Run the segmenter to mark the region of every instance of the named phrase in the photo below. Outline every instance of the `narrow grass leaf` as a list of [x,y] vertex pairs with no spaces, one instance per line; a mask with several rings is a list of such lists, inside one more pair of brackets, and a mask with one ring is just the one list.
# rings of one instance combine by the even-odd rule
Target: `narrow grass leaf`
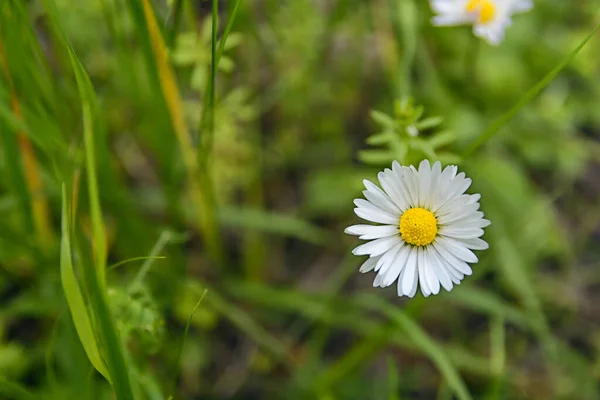
[[94,136],[94,116],[95,97],[90,80],[82,65],[70,45],[67,45],[68,50],[75,75],[81,99],[83,112],[84,148],[85,146],[87,182],[92,228],[92,240],[94,252],[95,264],[98,280],[101,286],[104,287],[106,279],[106,254],[107,250],[105,229],[101,210],[96,167]]
[[134,257],[123,260],[115,263],[109,266],[107,269],[110,270],[117,268],[125,264],[131,263],[136,261],[157,260],[162,259],[166,259],[166,257],[164,256],[140,256],[138,257]]
[[[204,290],[200,297],[198,301],[192,310],[190,314],[184,331],[184,335],[178,350],[175,366],[176,372],[180,366],[182,353],[185,343],[187,340],[189,329],[194,315],[196,311],[204,299],[209,289],[204,289]],[[178,376],[178,372],[176,373],[173,379],[173,383],[171,387],[171,392],[173,392],[175,388]]]
[[0,395],[5,396],[4,398],[8,399],[17,400],[34,400],[40,398],[34,395],[25,388],[18,384],[10,381],[3,377],[0,377]]
[[491,138],[505,125],[528,103],[542,91],[559,73],[564,68],[565,68],[593,36],[600,27],[599,23],[585,39],[569,54],[533,87],[525,93],[513,107],[497,119],[468,146],[462,154],[462,158],[466,159],[476,151],[477,149]]
[[[30,209],[38,240],[41,247],[46,248],[49,246],[52,238],[49,210],[45,195],[38,163],[32,144],[24,130],[19,130],[17,133],[19,152],[24,173],[25,181],[29,193],[30,205]],[[18,121],[23,121],[23,116],[19,99],[16,92],[11,76],[1,33],[0,34],[0,64],[9,88],[12,110],[15,117]]]
[[[206,82],[201,116],[199,130],[201,136],[202,144],[199,149],[199,159],[206,160],[209,155],[212,144],[212,137],[214,134],[214,125],[215,87],[216,73],[220,59],[225,49],[227,39],[233,27],[241,1],[237,0],[232,9],[231,15],[219,43],[218,50],[216,46],[217,41],[216,37],[218,16],[218,0],[213,0],[212,15],[211,48],[211,57],[210,72],[207,76],[207,82]],[[209,128],[204,135],[207,122]]]
[[223,253],[214,214],[214,202],[212,194],[212,185],[209,179],[209,175],[198,170],[195,152],[190,133],[183,112],[184,108],[180,95],[175,75],[169,62],[165,43],[157,23],[152,6],[149,0],[142,0],[143,12],[161,88],[171,119],[172,125],[179,142],[184,164],[187,170],[188,186],[192,200],[197,209],[198,226],[206,242],[207,249],[212,258],[220,264],[223,258]]
[[[208,287],[209,293],[206,298],[206,302],[217,311],[226,318],[241,331],[277,360],[281,362],[290,369],[293,365],[293,361],[286,346],[259,324],[247,313],[243,310],[228,302],[225,298],[212,288]],[[200,296],[205,290],[200,291],[196,286],[190,286],[191,290],[196,291]]]
[[453,364],[451,362],[447,355],[423,329],[407,315],[395,307],[378,297],[370,295],[364,295],[357,299],[358,303],[368,309],[377,310],[385,315],[398,325],[412,342],[426,355],[431,359],[454,392],[458,399],[463,400],[469,400],[472,398],[463,380]]
[[284,236],[294,237],[313,244],[325,245],[331,242],[331,235],[327,230],[317,227],[299,218],[292,216],[279,214],[262,210],[257,208],[246,208],[222,207],[219,211],[219,220],[223,225],[237,228],[252,229]]
[[67,195],[65,186],[63,183],[62,194],[62,206],[60,258],[60,268],[62,285],[69,309],[78,335],[84,349],[92,365],[110,382],[110,377],[100,353],[89,316],[86,310],[86,305],[76,278],[72,261],[71,252],[71,246],[69,228],[69,214],[67,204]]
[[173,233],[169,231],[163,231],[155,244],[152,249],[149,257],[145,261],[131,283],[129,287],[130,293],[136,286],[140,285],[148,272],[157,256],[163,249],[173,238]]

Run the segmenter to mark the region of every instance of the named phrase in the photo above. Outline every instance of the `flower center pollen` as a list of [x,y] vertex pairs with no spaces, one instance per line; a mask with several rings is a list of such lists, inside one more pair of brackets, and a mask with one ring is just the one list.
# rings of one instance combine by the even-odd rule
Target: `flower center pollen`
[[435,238],[438,230],[437,227],[437,220],[432,212],[420,207],[418,208],[410,208],[401,215],[399,225],[401,236],[404,241],[415,246],[425,246],[431,243]]
[[486,24],[493,20],[496,14],[496,6],[493,0],[470,0],[465,7],[468,12],[473,13],[478,12],[478,22],[482,24]]

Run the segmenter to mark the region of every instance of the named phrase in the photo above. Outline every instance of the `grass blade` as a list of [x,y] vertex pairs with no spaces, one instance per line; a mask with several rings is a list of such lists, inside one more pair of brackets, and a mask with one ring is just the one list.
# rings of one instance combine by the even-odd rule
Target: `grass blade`
[[68,49],[70,57],[75,74],[83,108],[84,140],[88,191],[92,228],[92,240],[94,252],[95,264],[98,280],[101,286],[104,287],[106,278],[106,253],[107,249],[104,222],[103,221],[99,195],[94,146],[94,94],[87,74],[73,50],[69,44]]
[[469,145],[462,154],[462,158],[466,159],[476,151],[477,149],[491,138],[529,102],[541,92],[558,74],[564,68],[565,68],[594,35],[600,27],[599,23],[588,36],[568,55],[533,87],[523,95],[513,107],[497,119]]
[[265,232],[286,236],[298,238],[307,242],[322,245],[330,244],[332,239],[330,232],[326,230],[311,224],[297,217],[270,212],[255,208],[222,207],[219,212],[218,216],[220,221],[223,225],[235,228],[240,228]]
[[15,400],[34,400],[38,398],[38,397],[34,395],[18,384],[13,382],[11,382],[0,376],[0,393],[7,398]]
[[214,202],[212,198],[212,186],[208,180],[208,174],[199,171],[194,148],[188,127],[183,113],[184,109],[177,84],[175,75],[169,62],[164,40],[156,21],[150,0],[143,0],[142,3],[144,16],[159,78],[159,82],[165,99],[175,133],[178,139],[188,177],[188,186],[194,205],[198,208],[197,215],[199,228],[204,238],[208,252],[215,261],[222,263],[223,253],[214,214]]
[[[218,15],[218,0],[213,0],[212,15],[211,50],[211,57],[210,74],[208,74],[206,83],[199,129],[201,141],[202,144],[199,149],[198,155],[201,161],[208,158],[212,144],[212,136],[214,133],[214,126],[215,88],[216,73],[220,59],[225,49],[227,38],[231,31],[241,4],[241,0],[236,0],[231,13],[228,23],[220,40],[218,48],[216,50],[216,39]],[[208,125],[208,131],[203,135],[207,123]]]
[[[194,315],[196,311],[204,299],[209,289],[204,289],[204,290],[195,306],[194,307],[191,312],[185,327],[184,334],[183,338],[178,350],[175,367],[177,371],[179,367],[182,353],[184,346],[188,336],[189,328],[191,324]],[[174,392],[178,375],[178,372],[174,375],[173,383],[171,387],[171,392]]]
[[[29,206],[38,241],[42,248],[49,246],[52,238],[52,234],[48,204],[44,195],[44,190],[35,153],[31,142],[24,131],[18,131],[17,134],[19,151],[24,172],[25,183],[29,192]],[[0,64],[9,88],[12,109],[15,119],[21,122],[23,121],[23,115],[20,103],[11,77],[1,32],[0,35]]]
[[92,365],[110,382],[111,380],[103,360],[100,354],[90,319],[86,310],[86,306],[75,275],[71,254],[71,247],[69,227],[66,186],[63,183],[62,192],[62,217],[61,221],[62,231],[60,249],[60,268],[62,285],[75,328],[84,349]]
[[395,307],[378,297],[370,295],[363,295],[357,300],[363,307],[381,312],[400,327],[411,341],[425,354],[431,359],[454,392],[458,399],[463,400],[469,400],[472,398],[465,384],[460,375],[446,354],[424,330],[407,315]]

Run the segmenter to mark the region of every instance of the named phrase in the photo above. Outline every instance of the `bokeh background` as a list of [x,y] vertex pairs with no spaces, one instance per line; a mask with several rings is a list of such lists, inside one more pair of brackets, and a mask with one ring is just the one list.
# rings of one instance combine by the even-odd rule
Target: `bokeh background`
[[[0,397],[8,399],[401,399],[598,399],[600,371],[600,163],[600,36],[593,37],[544,90],[466,158],[465,151],[497,119],[581,43],[599,21],[596,1],[537,0],[533,11],[515,16],[504,42],[495,48],[474,37],[469,27],[434,28],[428,2],[419,0],[285,0],[207,1],[85,0],[4,0],[0,4]],[[458,164],[474,181],[470,193],[482,193],[482,209],[492,222],[484,237],[490,244],[461,286],[433,297],[397,298],[395,288],[372,289],[372,275],[357,272],[362,259],[349,253],[359,242],[342,231],[355,222],[352,199],[360,196],[363,178],[372,179],[395,158],[408,165],[424,158]],[[422,105],[418,137],[406,136],[406,129],[418,115]],[[111,379],[112,385],[91,365],[89,353]],[[212,71],[213,48],[220,57],[217,70]],[[211,14],[219,16],[214,38]]]

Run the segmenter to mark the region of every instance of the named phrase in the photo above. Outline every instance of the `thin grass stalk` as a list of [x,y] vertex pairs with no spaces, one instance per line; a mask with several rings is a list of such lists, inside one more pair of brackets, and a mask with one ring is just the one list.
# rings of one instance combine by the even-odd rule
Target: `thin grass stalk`
[[164,41],[157,24],[150,0],[143,0],[142,5],[159,76],[160,84],[167,106],[175,133],[179,142],[184,164],[186,168],[188,187],[193,204],[198,207],[198,226],[204,238],[208,254],[215,261],[221,265],[223,258],[221,242],[215,217],[215,210],[214,203],[211,198],[211,183],[207,182],[209,175],[199,169],[192,141],[183,111],[183,106],[177,84],[175,75],[169,62]]
[[[17,133],[18,144],[20,155],[22,161],[27,188],[30,195],[30,206],[35,230],[38,242],[42,248],[48,248],[52,240],[52,232],[49,209],[37,160],[32,144],[27,135],[24,131],[20,130]],[[11,106],[15,118],[20,122],[24,122],[20,104],[10,73],[2,36],[0,31],[0,64],[8,86],[11,99]]]
[[492,122],[489,127],[473,140],[471,144],[462,152],[462,160],[466,159],[470,156],[480,147],[493,137],[504,126],[527,104],[540,93],[572,60],[588,42],[600,28],[600,24],[598,24],[587,37],[585,37],[575,49],[571,52],[534,86],[526,92],[512,108]]
[[206,163],[209,157],[214,133],[215,86],[216,74],[220,59],[224,51],[227,38],[231,31],[241,4],[241,0],[237,0],[232,9],[231,15],[219,43],[218,50],[216,47],[216,36],[218,28],[217,24],[218,18],[218,0],[213,0],[212,15],[211,50],[211,58],[210,73],[207,78],[202,106],[201,116],[199,128],[200,141],[201,145],[199,148],[198,157]]

